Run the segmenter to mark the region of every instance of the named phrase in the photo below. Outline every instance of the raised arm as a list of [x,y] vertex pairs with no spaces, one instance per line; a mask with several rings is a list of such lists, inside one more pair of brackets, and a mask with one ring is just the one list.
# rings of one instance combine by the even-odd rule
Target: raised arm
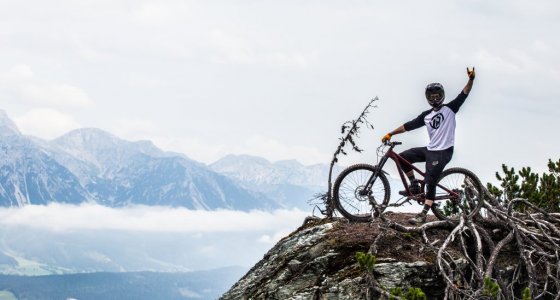
[[455,113],[457,113],[465,101],[470,92],[472,88],[475,76],[475,72],[474,67],[471,71],[468,67],[467,69],[468,81],[461,93],[453,100],[448,103],[447,106]]
[[467,74],[469,79],[463,90],[463,93],[468,95],[470,92],[472,88],[474,79],[475,77],[475,68],[473,67],[471,71],[467,66]]

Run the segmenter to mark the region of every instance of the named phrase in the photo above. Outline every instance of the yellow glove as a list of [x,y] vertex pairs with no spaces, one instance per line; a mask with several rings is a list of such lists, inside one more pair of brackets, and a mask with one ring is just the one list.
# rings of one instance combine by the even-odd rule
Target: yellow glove
[[470,80],[471,78],[472,80],[475,79],[475,68],[473,67],[471,71],[467,66],[467,74]]
[[390,140],[392,136],[389,132],[388,134],[384,135],[382,139],[383,144],[384,143]]

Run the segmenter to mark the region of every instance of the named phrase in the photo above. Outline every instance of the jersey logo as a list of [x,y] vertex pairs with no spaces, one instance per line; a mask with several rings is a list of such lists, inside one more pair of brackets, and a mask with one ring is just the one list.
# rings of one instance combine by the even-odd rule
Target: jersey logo
[[444,120],[444,117],[442,113],[439,113],[433,117],[429,124],[433,129],[437,129],[440,127]]

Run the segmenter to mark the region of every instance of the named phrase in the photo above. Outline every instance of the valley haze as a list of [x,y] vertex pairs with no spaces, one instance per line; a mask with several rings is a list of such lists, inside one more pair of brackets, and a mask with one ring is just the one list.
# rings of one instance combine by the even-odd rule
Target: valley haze
[[181,154],[162,151],[148,141],[129,142],[97,128],[77,129],[50,141],[22,134],[5,112],[0,110],[0,149],[2,153],[0,181],[0,230],[0,274],[43,276],[47,275],[101,272],[193,272],[234,266],[241,270],[246,270],[260,259],[271,246],[300,225],[305,217],[311,214],[313,207],[306,202],[326,184],[326,165],[305,166],[295,161],[270,162],[262,158],[244,155],[230,155],[210,165],[197,162]]

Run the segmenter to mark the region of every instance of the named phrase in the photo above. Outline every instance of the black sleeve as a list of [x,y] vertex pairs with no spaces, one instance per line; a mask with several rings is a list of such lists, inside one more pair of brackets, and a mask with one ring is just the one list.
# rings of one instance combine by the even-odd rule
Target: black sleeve
[[429,114],[431,110],[427,110],[414,119],[405,123],[404,126],[405,130],[408,131],[416,129],[421,127],[425,125],[424,121],[424,117],[428,114]]
[[469,94],[466,94],[461,91],[461,93],[453,100],[446,105],[447,106],[455,113],[456,113],[460,110],[459,109],[465,101],[468,95]]

